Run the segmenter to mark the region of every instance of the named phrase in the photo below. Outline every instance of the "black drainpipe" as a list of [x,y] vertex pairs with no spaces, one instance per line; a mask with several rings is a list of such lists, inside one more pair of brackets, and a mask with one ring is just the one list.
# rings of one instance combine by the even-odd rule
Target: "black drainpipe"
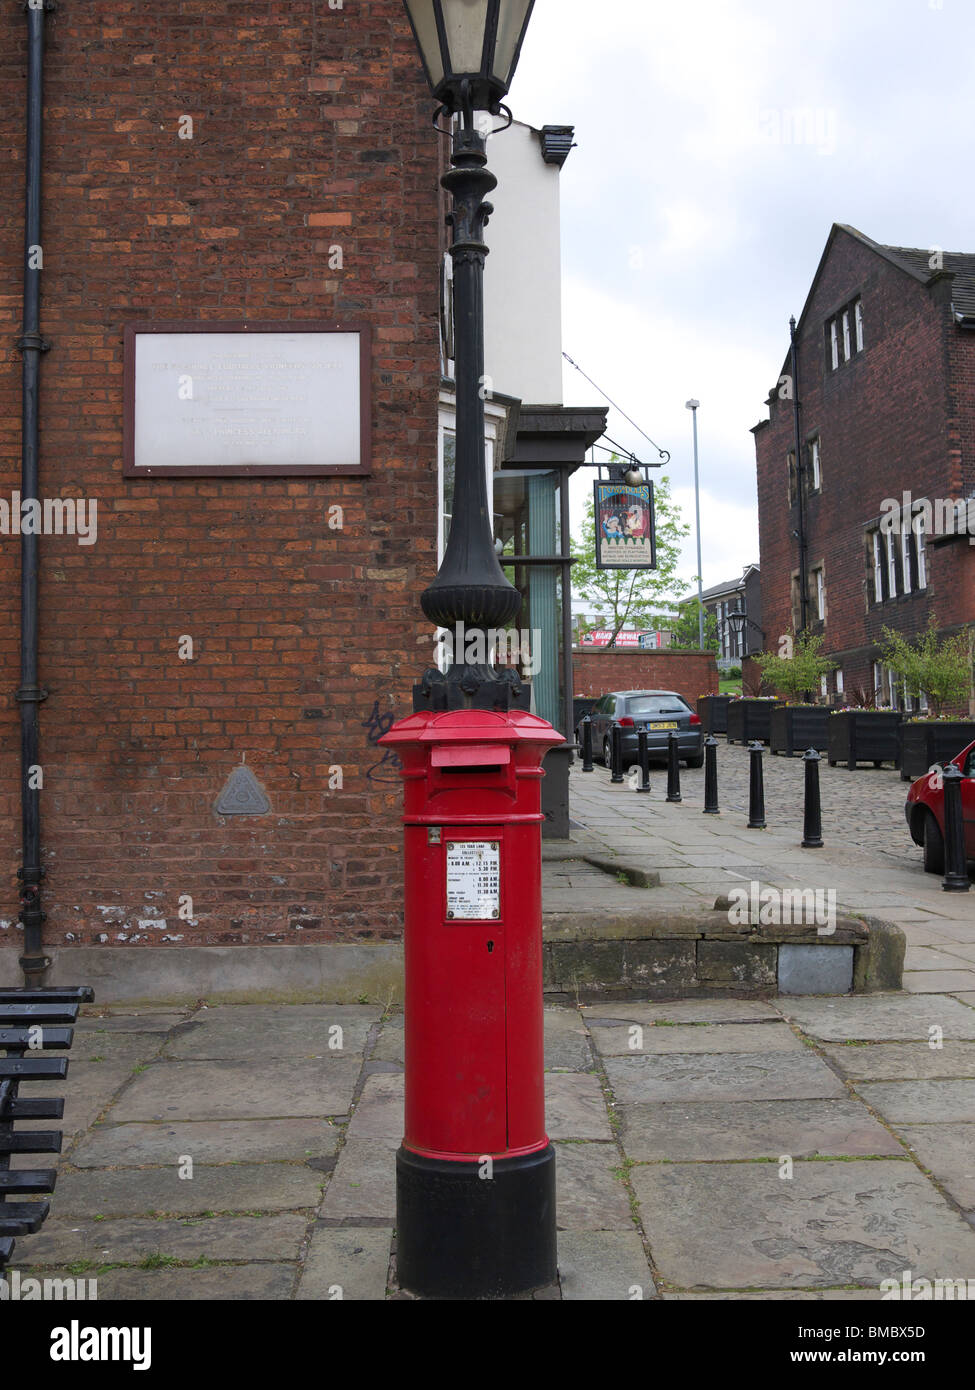
[[798,503],[798,536],[800,587],[800,635],[806,632],[808,625],[808,589],[804,486],[804,462],[802,452],[800,419],[801,409],[799,397],[797,335],[797,322],[793,316],[790,320],[791,348],[791,364],[794,422],[797,497]]
[[[24,955],[19,959],[27,987],[39,985],[50,962],[43,952],[42,927],[45,915],[41,909],[40,794],[33,771],[39,768],[39,704],[47,695],[38,682],[38,600],[39,536],[21,533],[21,681],[15,697],[21,708],[22,863],[17,875],[20,882],[21,911],[19,919],[24,929]],[[23,333],[17,345],[22,350],[22,500],[38,498],[39,379],[41,354],[50,346],[40,335],[41,176],[42,164],[44,9],[26,5],[28,32],[28,62]],[[43,0],[45,7],[51,8],[50,0]]]

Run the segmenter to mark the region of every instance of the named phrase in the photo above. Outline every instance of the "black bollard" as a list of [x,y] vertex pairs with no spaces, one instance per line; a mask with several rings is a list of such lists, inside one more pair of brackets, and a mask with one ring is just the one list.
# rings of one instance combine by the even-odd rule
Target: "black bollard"
[[805,774],[804,822],[804,833],[801,848],[823,848],[821,804],[819,771],[820,755],[816,749],[811,748],[804,754]]
[[582,721],[582,743],[583,761],[582,772],[591,774],[594,770],[592,751],[592,722],[591,717],[587,712]]
[[680,785],[680,774],[678,736],[675,731],[670,731],[668,739],[668,772],[667,795],[666,799],[668,803],[678,803],[682,801]]
[[646,730],[639,730],[638,735],[638,757],[641,776],[640,781],[636,788],[639,793],[647,793],[651,792],[649,761],[648,735]]
[[943,776],[945,873],[942,886],[944,891],[970,891],[970,884],[967,869],[961,792],[962,772],[953,761],[945,765]]
[[611,766],[612,770],[611,783],[619,784],[624,782],[622,767],[622,730],[619,725],[615,725],[612,730],[611,737]]
[[705,739],[705,799],[704,814],[720,814],[718,801],[717,760],[717,740],[712,733]]
[[752,829],[766,828],[763,768],[764,745],[760,742],[754,741],[749,745],[750,759],[749,819],[747,828]]

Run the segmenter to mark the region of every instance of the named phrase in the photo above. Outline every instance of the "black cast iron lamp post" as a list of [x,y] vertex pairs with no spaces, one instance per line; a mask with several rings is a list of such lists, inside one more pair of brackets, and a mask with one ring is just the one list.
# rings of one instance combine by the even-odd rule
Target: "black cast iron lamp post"
[[[487,632],[509,626],[521,610],[521,597],[502,572],[495,548],[492,510],[486,480],[484,429],[484,328],[483,275],[487,249],[483,232],[493,209],[485,199],[498,182],[487,168],[486,139],[475,127],[475,112],[500,113],[515,69],[534,0],[404,0],[434,97],[440,102],[436,115],[456,116],[450,169],[441,181],[454,200],[451,213],[455,332],[456,432],[455,484],[450,534],[438,575],[420,601],[429,620],[455,635],[462,624],[465,655],[471,634],[484,634],[472,651],[488,651]],[[447,678],[447,704],[494,702],[498,675],[484,660],[464,663],[455,641],[455,662]],[[424,682],[436,684],[436,673],[431,671]],[[507,673],[508,686],[516,684]]]
[[454,662],[445,674],[430,668],[414,691],[414,709],[381,739],[401,757],[404,789],[405,1104],[403,1141],[397,1153],[397,1268],[400,1287],[427,1298],[508,1298],[553,1284],[557,1276],[555,1152],[545,1128],[541,851],[543,758],[564,738],[528,708],[529,694],[514,669],[499,670],[490,661],[496,635],[519,615],[522,598],[501,571],[495,541],[484,444],[483,233],[491,209],[485,198],[497,182],[486,167],[485,138],[474,125],[477,112],[511,116],[502,106],[532,7],[532,0],[404,0],[441,115],[453,118],[451,168],[441,181],[452,197],[457,425],[455,487],[450,533],[440,572],[420,600],[427,619],[454,635]]

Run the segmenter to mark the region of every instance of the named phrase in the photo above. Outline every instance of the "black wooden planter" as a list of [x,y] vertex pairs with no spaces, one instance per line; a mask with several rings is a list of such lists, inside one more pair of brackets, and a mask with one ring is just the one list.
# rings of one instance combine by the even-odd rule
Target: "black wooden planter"
[[697,703],[697,712],[702,722],[705,734],[727,734],[727,710],[733,698],[729,695],[699,696]]
[[928,772],[935,764],[949,762],[975,739],[975,721],[954,720],[938,721],[902,722],[899,731],[901,780],[912,781]]
[[797,753],[801,754],[811,747],[824,752],[828,745],[828,722],[830,717],[828,709],[823,706],[797,705],[775,705],[771,716],[770,747],[773,754],[783,754],[790,757]]
[[844,711],[830,715],[828,721],[828,762],[831,767],[843,762],[852,771],[860,762],[871,762],[878,767],[884,762],[890,762],[896,767],[899,761],[898,729],[901,722],[901,713],[893,711]]
[[751,699],[746,698],[729,702],[727,714],[727,743],[739,742],[745,745],[755,740],[768,743],[771,735],[770,724],[772,712],[776,706],[775,700]]

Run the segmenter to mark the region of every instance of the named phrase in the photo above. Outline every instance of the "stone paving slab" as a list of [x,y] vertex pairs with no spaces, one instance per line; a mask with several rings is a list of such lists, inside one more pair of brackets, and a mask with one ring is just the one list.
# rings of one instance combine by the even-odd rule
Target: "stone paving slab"
[[151,1006],[142,1011],[135,1006],[126,1006],[125,1012],[118,1014],[103,1014],[94,1009],[83,1010],[74,1026],[78,1032],[91,1031],[110,1033],[143,1033],[166,1034],[175,1026],[188,1020],[195,1011],[194,1009],[174,1010],[161,1012]]
[[362,1140],[380,1139],[399,1142],[403,1136],[405,1075],[401,1073],[382,1073],[369,1076],[366,1080],[348,1130],[349,1138]]
[[403,1065],[405,1061],[405,1031],[403,1014],[399,1014],[386,1019],[382,1026],[382,1030],[370,1055],[371,1060],[394,1062]]
[[314,1231],[304,1264],[296,1298],[305,1301],[383,1301],[386,1295],[390,1255],[391,1233],[386,1229],[345,1227],[318,1229]]
[[603,1095],[598,1078],[594,1075],[574,1073],[549,1073],[545,1078],[545,1109],[547,1130],[551,1139],[574,1139],[611,1140],[612,1136]]
[[804,1052],[804,1045],[785,1023],[748,1024],[654,1026],[643,1028],[642,1033],[635,1035],[631,1032],[632,1025],[621,1028],[593,1028],[593,1038],[602,1056],[637,1056],[641,1054],[769,1053]]
[[69,1061],[67,1078],[63,1080],[23,1082],[19,1089],[19,1094],[27,1097],[54,1096],[65,1098],[64,1116],[57,1124],[63,1133],[66,1147],[74,1136],[85,1132],[108,1108],[116,1096],[132,1079],[136,1064],[113,1062],[98,1063]]
[[68,1265],[78,1261],[137,1264],[160,1255],[189,1263],[202,1258],[218,1261],[296,1260],[308,1228],[308,1215],[278,1214],[262,1217],[218,1217],[181,1220],[153,1220],[138,1218],[75,1222],[49,1220],[37,1234],[17,1239],[16,1253],[18,1265],[42,1266],[52,1264]]
[[563,1007],[546,1007],[544,1013],[545,1066],[547,1070],[588,1071],[592,1066],[592,1054],[585,1025],[576,1010],[567,1010]]
[[881,1280],[911,1270],[915,1277],[975,1278],[975,1231],[955,1213],[909,1160],[796,1163],[792,1181],[781,1180],[777,1164],[667,1164],[636,1167],[631,1174],[657,1268],[667,1283],[690,1290],[703,1287],[737,1289],[862,1285],[879,1286]]
[[57,1182],[55,1211],[58,1219],[146,1215],[152,1213],[193,1216],[207,1213],[300,1210],[319,1206],[324,1175],[302,1165],[276,1164],[234,1164],[210,1167],[196,1166],[192,1179],[180,1179],[175,1166],[169,1168],[62,1171]]
[[381,1006],[321,1005],[288,1006],[286,1011],[274,1006],[227,1005],[198,1010],[179,1035],[166,1043],[164,1055],[186,1059],[235,1059],[250,1055],[264,1059],[297,1059],[314,1057],[335,1060],[361,1054],[370,1028],[380,1020]]
[[703,1102],[624,1105],[621,1109],[623,1146],[628,1157],[638,1162],[651,1161],[686,1162],[790,1157],[797,1159],[837,1156],[903,1155],[903,1147],[857,1100]]
[[259,1058],[245,1061],[161,1061],[152,1064],[135,1079],[111,1111],[114,1121],[237,1119],[336,1115],[348,1113],[361,1063],[353,1058],[266,1060]]
[[685,1100],[789,1100],[842,1097],[846,1094],[843,1085],[821,1059],[805,1049],[802,1054],[781,1053],[713,1055],[687,1055],[683,1054],[607,1059],[605,1065],[608,1078],[618,1101],[624,1104],[654,1101]]
[[71,1165],[81,1168],[175,1164],[180,1155],[190,1155],[196,1163],[207,1164],[317,1158],[323,1158],[335,1154],[341,1132],[337,1127],[319,1119],[285,1119],[260,1121],[229,1121],[144,1124],[98,1125],[71,1152]]
[[897,1130],[924,1167],[928,1168],[960,1206],[975,1215],[975,1123],[924,1124],[922,1125],[898,1125]]
[[936,994],[920,997],[896,994],[827,999],[809,998],[780,998],[778,1002],[783,1013],[814,1038],[842,1042],[854,1040],[879,1041],[927,1041],[932,1027],[942,1028],[945,1040],[975,1040],[975,1010],[946,995]]
[[621,1158],[616,1146],[610,1143],[578,1143],[556,1142],[557,1220],[560,1231],[589,1231],[612,1230],[633,1231],[634,1227],[627,1194],[621,1178]]
[[768,1020],[781,1021],[782,1013],[768,1001],[727,998],[718,1000],[682,1000],[664,1003],[631,1001],[616,1001],[582,1006],[581,1012],[589,1027],[611,1026],[615,1023],[637,1023],[646,1026],[661,1023],[725,1023]]
[[69,1073],[81,1062],[95,1066],[103,1064],[123,1066],[132,1068],[154,1056],[158,1055],[166,1040],[165,1035],[144,1032],[130,1033],[117,1031],[111,1032],[90,1029],[76,1030],[71,1048],[63,1052],[54,1050],[45,1053],[51,1056],[66,1056],[69,1061]]
[[391,1227],[395,1222],[396,1199],[395,1178],[395,1155],[400,1140],[354,1139],[347,1140],[339,1156],[338,1164],[328,1183],[320,1214],[324,1218],[351,1224],[363,1218],[386,1221]]
[[736,1290],[728,1290],[705,1293],[663,1290],[662,1296],[665,1301],[804,1301],[881,1301],[884,1296],[879,1287],[870,1289],[831,1289],[814,1291],[804,1290],[769,1290],[762,1292],[743,1292]]
[[845,1075],[855,1080],[895,1080],[953,1078],[975,1078],[975,1042],[946,1042],[939,1048],[926,1043],[822,1044],[822,1051]]
[[200,1269],[162,1269],[150,1272],[134,1270],[113,1270],[98,1278],[99,1301],[255,1301],[282,1300],[292,1298],[296,1277],[294,1264],[268,1264],[244,1266],[218,1266]]
[[950,993],[954,991],[969,991],[975,988],[975,971],[957,970],[927,970],[915,971],[905,970],[903,976],[903,988],[912,993]]
[[857,1092],[890,1123],[924,1123],[975,1122],[975,1080],[925,1080],[919,1081],[858,1083]]
[[640,1237],[636,1232],[618,1231],[614,1232],[566,1232],[559,1235],[559,1272],[563,1300],[570,1301],[631,1301],[656,1298],[656,1290]]

